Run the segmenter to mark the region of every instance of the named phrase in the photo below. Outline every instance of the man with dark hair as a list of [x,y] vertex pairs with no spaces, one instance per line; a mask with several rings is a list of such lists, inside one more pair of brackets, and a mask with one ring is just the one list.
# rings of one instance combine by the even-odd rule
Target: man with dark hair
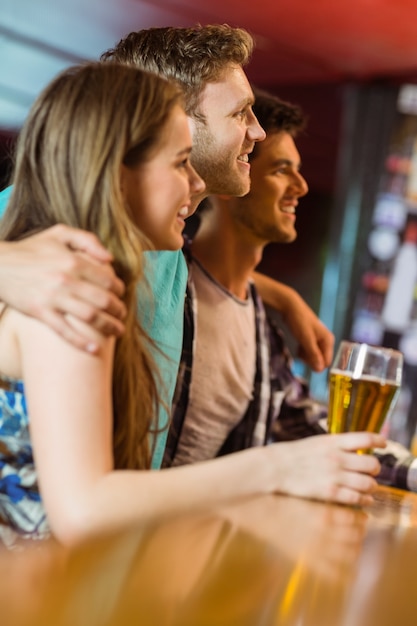
[[281,334],[268,319],[252,279],[253,271],[261,260],[264,247],[271,242],[292,242],[296,237],[295,220],[298,200],[308,192],[307,184],[300,172],[300,158],[294,142],[295,136],[304,128],[305,120],[300,108],[257,90],[254,111],[267,133],[266,139],[255,147],[249,158],[251,166],[251,189],[244,197],[212,196],[200,216],[200,224],[194,239],[185,246],[189,269],[182,361],[177,386],[173,416],[164,462],[166,466],[195,462],[258,445],[263,445],[275,438],[280,440],[293,439],[322,432],[317,423],[321,408],[309,398],[306,387],[290,372],[290,357]]
[[[305,118],[300,108],[260,90],[255,90],[256,100],[253,109],[266,134],[266,139],[255,146],[250,156],[251,170],[251,189],[244,197],[214,196],[200,215],[200,225],[194,238],[185,248],[189,271],[185,316],[183,353],[174,401],[174,408],[164,461],[165,467],[207,460],[214,457],[277,441],[287,441],[325,433],[318,420],[326,415],[327,408],[315,403],[309,395],[307,386],[291,373],[291,358],[279,329],[268,319],[252,279],[253,270],[261,260],[264,248],[269,242],[290,243],[296,238],[296,213],[299,199],[308,192],[307,184],[300,172],[300,158],[294,139],[305,126]],[[407,469],[414,461],[407,450],[391,442],[389,451],[379,455],[383,465],[382,480],[399,487],[415,488],[416,469]],[[320,438],[311,437],[309,453],[313,455]]]

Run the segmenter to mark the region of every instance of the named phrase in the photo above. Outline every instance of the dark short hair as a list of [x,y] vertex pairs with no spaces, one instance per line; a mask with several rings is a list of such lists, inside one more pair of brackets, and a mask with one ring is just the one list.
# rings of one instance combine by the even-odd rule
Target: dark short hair
[[[272,133],[278,133],[284,131],[294,137],[305,128],[307,121],[306,117],[299,105],[293,104],[285,101],[274,95],[256,87],[253,87],[255,98],[255,102],[253,106],[253,110],[260,124],[268,135]],[[255,144],[255,148],[249,156],[250,159],[254,158],[257,152],[258,144]]]

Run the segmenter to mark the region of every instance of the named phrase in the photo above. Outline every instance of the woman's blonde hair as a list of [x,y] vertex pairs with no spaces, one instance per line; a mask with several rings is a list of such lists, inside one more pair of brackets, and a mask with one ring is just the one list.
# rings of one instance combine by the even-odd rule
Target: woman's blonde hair
[[94,232],[113,256],[115,270],[126,286],[124,298],[128,312],[125,333],[116,343],[113,377],[114,439],[115,466],[119,468],[145,468],[150,466],[149,433],[158,431],[158,375],[149,351],[150,341],[137,318],[137,284],[143,277],[143,250],[152,247],[131,218],[120,189],[120,165],[133,166],[150,158],[160,139],[161,132],[176,104],[182,104],[182,96],[178,87],[162,78],[138,69],[113,63],[90,63],[65,70],[43,91],[34,104],[18,139],[13,179],[14,187],[0,230],[0,238],[8,240],[19,239],[59,223]]

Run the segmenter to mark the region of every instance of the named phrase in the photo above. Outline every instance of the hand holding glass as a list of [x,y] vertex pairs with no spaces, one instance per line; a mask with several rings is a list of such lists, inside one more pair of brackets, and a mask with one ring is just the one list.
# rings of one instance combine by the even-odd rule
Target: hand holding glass
[[391,412],[395,404],[401,384],[403,360],[401,352],[383,347],[342,341],[330,370],[329,410],[328,419],[328,428],[330,433],[337,433],[355,431],[367,431],[379,433],[384,422]]

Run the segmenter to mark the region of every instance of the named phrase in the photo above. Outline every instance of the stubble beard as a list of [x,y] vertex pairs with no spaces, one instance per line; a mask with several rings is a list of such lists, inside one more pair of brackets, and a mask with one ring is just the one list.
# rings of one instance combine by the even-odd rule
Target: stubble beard
[[204,181],[206,185],[205,195],[223,194],[240,197],[248,193],[250,186],[250,179],[239,173],[236,156],[229,152],[222,154],[209,130],[205,126],[201,126],[195,130],[193,138],[193,148],[191,156],[191,161],[193,166]]

